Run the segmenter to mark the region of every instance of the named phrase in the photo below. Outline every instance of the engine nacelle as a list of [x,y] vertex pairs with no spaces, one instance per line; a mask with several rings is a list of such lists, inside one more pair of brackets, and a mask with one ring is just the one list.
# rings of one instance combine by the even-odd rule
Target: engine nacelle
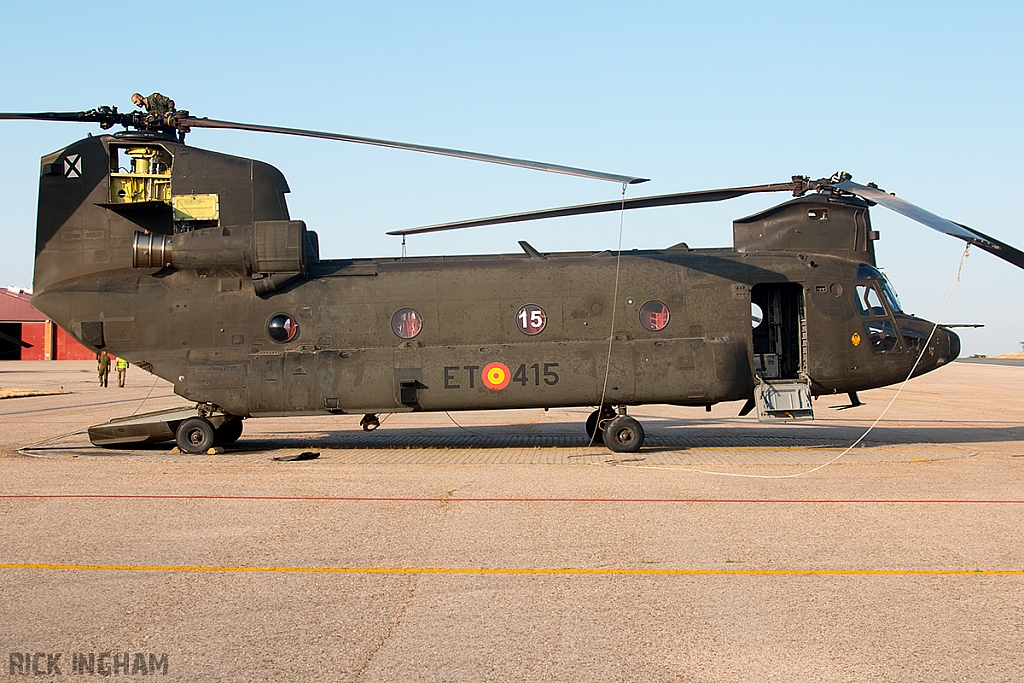
[[273,291],[292,279],[305,274],[308,261],[318,261],[316,234],[308,232],[303,221],[276,220],[255,222],[252,226],[207,228],[171,235],[166,235],[136,231],[133,241],[133,266],[137,268],[193,268],[222,266],[243,267],[247,273],[252,275],[255,289],[260,294]]

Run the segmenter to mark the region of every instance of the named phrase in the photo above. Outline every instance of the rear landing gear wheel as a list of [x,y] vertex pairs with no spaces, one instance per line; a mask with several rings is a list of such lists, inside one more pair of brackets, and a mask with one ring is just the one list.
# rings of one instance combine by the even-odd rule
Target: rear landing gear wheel
[[639,451],[644,441],[644,430],[638,421],[624,414],[613,419],[604,426],[604,443],[612,452],[634,453]]
[[380,427],[380,420],[376,414],[365,414],[359,423],[364,431],[372,431]]
[[215,438],[215,431],[211,423],[204,418],[194,417],[182,421],[176,431],[176,441],[178,446],[182,451],[192,454],[206,453],[214,444]]
[[243,429],[243,422],[241,418],[235,418],[222,424],[219,428],[215,429],[214,438],[216,444],[228,444],[237,441],[241,436]]
[[603,444],[603,434],[602,425],[608,420],[614,418],[616,414],[613,408],[609,406],[605,406],[604,408],[593,411],[589,416],[586,422],[586,432],[589,439],[595,444]]

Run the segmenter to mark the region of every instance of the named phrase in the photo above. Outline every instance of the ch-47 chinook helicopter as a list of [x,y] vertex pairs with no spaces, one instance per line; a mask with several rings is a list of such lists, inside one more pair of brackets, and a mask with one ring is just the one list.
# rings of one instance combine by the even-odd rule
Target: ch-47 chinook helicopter
[[103,108],[81,113],[0,114],[0,118],[99,122],[104,130],[118,124],[136,130],[85,138],[41,159],[33,304],[88,348],[105,349],[173,383],[175,392],[195,406],[117,420],[89,429],[93,444],[106,445],[176,440],[182,450],[196,454],[239,438],[244,417],[361,413],[364,430],[378,427],[381,413],[541,407],[595,406],[585,427],[592,440],[624,453],[640,449],[645,433],[626,407],[654,403],[696,407],[741,400],[764,421],[812,418],[813,395],[856,392],[897,382],[909,375],[926,373],[957,358],[961,344],[954,332],[904,313],[891,286],[876,267],[869,206],[880,204],[1024,268],[1024,253],[982,233],[937,216],[842,173],[818,181],[797,175],[785,183],[655,196],[546,210],[394,232],[404,234],[636,208],[718,201],[760,192],[791,191],[794,199],[733,223],[734,247],[690,250],[684,243],[656,251],[541,253],[523,241],[521,254],[327,260],[320,257],[316,233],[288,215],[285,177],[269,164],[184,145],[184,134],[195,128],[233,128],[369,143],[632,184],[637,178],[454,150],[341,135],[196,118],[181,110],[161,118]]

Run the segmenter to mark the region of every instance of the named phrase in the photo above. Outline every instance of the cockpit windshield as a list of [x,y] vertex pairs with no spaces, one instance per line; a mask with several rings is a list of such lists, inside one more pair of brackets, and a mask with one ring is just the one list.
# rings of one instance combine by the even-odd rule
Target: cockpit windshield
[[881,283],[884,294],[891,310],[895,313],[902,313],[903,311],[902,307],[895,290],[886,278],[883,276]]
[[895,290],[884,275],[875,267],[865,264],[861,264],[858,269],[857,280],[877,280],[879,283],[890,309],[894,313],[902,313],[903,310],[897,294]]

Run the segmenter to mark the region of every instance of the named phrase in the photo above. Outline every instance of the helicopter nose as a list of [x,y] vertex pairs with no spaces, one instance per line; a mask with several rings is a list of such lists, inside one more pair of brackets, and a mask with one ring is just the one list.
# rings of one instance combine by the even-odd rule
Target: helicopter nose
[[946,348],[949,349],[945,355],[946,363],[951,362],[958,358],[961,351],[961,343],[958,335],[952,331],[944,327],[942,331],[946,334],[948,341]]
[[947,328],[939,327],[935,332],[931,343],[925,355],[924,364],[929,370],[942,366],[951,362],[959,356],[961,349],[961,343],[957,334]]
[[[959,337],[949,329],[939,326],[933,333],[934,323],[921,319],[914,318],[903,322],[901,326],[904,336],[908,343],[908,352],[914,358],[918,358],[914,377],[931,371],[950,363],[958,357],[961,351],[961,343]],[[927,348],[922,349],[921,344],[930,337]]]

